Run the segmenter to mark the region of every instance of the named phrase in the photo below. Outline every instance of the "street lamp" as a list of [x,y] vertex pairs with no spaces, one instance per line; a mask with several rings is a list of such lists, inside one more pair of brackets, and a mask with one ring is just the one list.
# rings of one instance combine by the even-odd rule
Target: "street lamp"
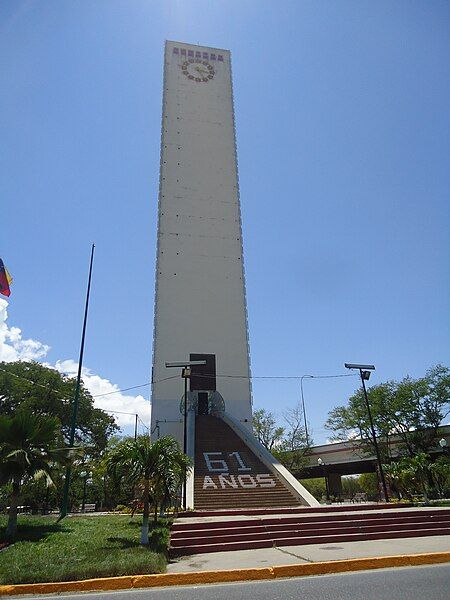
[[101,478],[102,483],[103,487],[103,492],[100,509],[103,510],[104,506],[105,504],[106,506],[106,475],[103,475]]
[[303,387],[303,379],[306,378],[314,378],[314,376],[310,375],[302,375],[300,379],[301,383],[301,393],[302,407],[304,419],[305,432],[306,440],[307,447],[309,447],[309,438],[308,431],[306,414],[304,398]]
[[317,460],[319,467],[321,467],[323,472],[323,476],[325,480],[326,492],[326,499],[328,503],[330,500],[329,487],[328,480],[325,469],[325,464],[323,460],[319,457]]
[[88,481],[92,476],[92,472],[81,471],[80,476],[84,479],[83,494],[82,507],[81,509],[83,513],[85,509],[86,500],[87,488]]
[[447,455],[448,450],[447,447],[447,441],[445,438],[441,438],[439,441],[439,445],[441,448],[444,455]]
[[345,368],[350,369],[359,370],[369,419],[373,441],[377,458],[378,466],[382,483],[383,490],[386,503],[389,499],[384,473],[376,435],[372,415],[368,398],[365,382],[369,380],[371,371],[375,370],[375,366],[362,364],[344,363]]
[[[184,394],[183,417],[183,451],[185,455],[187,451],[187,382],[191,375],[191,366],[206,365],[206,360],[196,360],[198,361],[166,362],[165,364],[166,368],[181,368],[181,377],[184,378]],[[186,510],[186,479],[185,477],[183,492],[183,506]]]

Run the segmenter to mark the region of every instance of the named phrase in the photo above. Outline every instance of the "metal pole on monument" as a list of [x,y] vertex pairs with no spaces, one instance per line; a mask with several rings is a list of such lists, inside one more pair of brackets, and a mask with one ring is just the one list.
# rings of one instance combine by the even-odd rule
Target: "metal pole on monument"
[[[78,369],[75,391],[73,405],[71,427],[69,441],[69,446],[73,447],[75,439],[75,434],[79,401],[79,397],[81,384],[81,377],[85,340],[88,312],[92,273],[93,261],[95,245],[93,243],[91,249],[89,272],[83,323]],[[63,498],[59,520],[63,519],[67,515],[68,509],[68,502],[71,474],[71,465],[69,464],[66,469],[65,483],[64,488]]]
[[[184,393],[183,416],[183,453],[186,454],[187,452],[187,402],[188,384],[188,380],[191,375],[191,371],[190,367],[186,367],[182,369],[182,373],[181,375],[184,379]],[[187,480],[185,476],[183,487],[183,507],[186,511],[187,505],[187,492],[186,488],[187,484]]]
[[[165,364],[166,368],[182,368],[181,376],[184,380],[184,391],[183,414],[183,453],[187,454],[187,400],[188,386],[187,382],[191,375],[191,367],[196,366],[205,365],[207,360],[199,360],[197,361],[173,362],[166,362]],[[186,479],[185,477],[183,488],[183,508],[186,509],[187,500],[186,487]]]

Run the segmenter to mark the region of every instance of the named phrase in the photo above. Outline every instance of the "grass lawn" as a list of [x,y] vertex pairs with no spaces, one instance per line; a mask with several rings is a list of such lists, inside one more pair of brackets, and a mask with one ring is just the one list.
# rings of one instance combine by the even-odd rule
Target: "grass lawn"
[[[169,521],[159,521],[157,526],[150,529],[150,547],[143,547],[139,544],[141,519],[138,515],[132,519],[129,515],[112,515],[110,516],[78,516],[65,518],[61,523],[57,523],[56,517],[19,516],[18,534],[15,543],[0,553],[0,584],[11,584],[85,579],[93,577],[112,576],[135,574],[160,573],[166,570]],[[1,515],[0,520],[0,543],[4,540],[6,516]]]

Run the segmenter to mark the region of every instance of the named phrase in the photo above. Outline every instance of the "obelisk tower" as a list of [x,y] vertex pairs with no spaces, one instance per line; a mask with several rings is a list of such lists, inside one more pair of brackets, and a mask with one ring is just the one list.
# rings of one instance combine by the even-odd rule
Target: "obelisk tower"
[[183,438],[183,416],[179,409],[183,393],[183,384],[178,372],[165,367],[165,362],[207,358],[207,365],[194,383],[191,378],[191,389],[215,390],[223,397],[226,412],[250,427],[252,417],[248,337],[241,225],[230,51],[169,41],[165,46],[160,177],[152,385],[152,430],[154,436],[172,435],[181,442]]

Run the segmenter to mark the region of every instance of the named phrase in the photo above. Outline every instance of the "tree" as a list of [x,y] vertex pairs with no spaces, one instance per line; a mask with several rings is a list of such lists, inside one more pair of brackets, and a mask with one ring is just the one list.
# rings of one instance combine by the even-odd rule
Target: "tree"
[[[290,471],[299,471],[305,466],[307,453],[309,446],[307,440],[304,424],[304,414],[301,405],[297,404],[294,408],[287,409],[283,414],[284,421],[288,424],[284,429],[284,433],[283,437],[275,451],[277,457]],[[310,438],[308,442],[311,443]]]
[[22,409],[13,416],[0,416],[0,485],[11,484],[11,488],[8,524],[6,532],[7,536],[14,540],[17,528],[17,508],[19,504],[22,485],[29,479],[45,479],[48,486],[53,485],[52,470],[55,463],[66,464],[74,457],[82,454],[81,448],[73,449],[54,445],[62,442],[60,432],[59,420],[55,418],[31,413]]
[[299,482],[319,501],[326,496],[326,487],[324,478],[320,477],[321,478],[315,478],[303,479]]
[[409,464],[409,468],[414,476],[416,482],[417,488],[423,491],[425,501],[428,501],[428,487],[430,472],[430,458],[425,452],[419,452],[414,456],[403,459],[403,462]]
[[442,497],[448,497],[447,495],[450,491],[450,458],[446,456],[441,456],[434,461],[434,462],[430,464],[430,470],[432,477],[437,489],[438,495]]
[[[57,417],[60,421],[64,437],[68,442],[70,432],[72,413],[72,404],[76,382],[74,378],[66,376],[53,369],[36,362],[17,361],[9,363],[0,362],[0,415],[13,415],[20,408],[33,413]],[[75,445],[82,445],[88,448],[90,453],[98,456],[106,446],[109,436],[118,429],[113,417],[102,410],[94,407],[93,398],[83,385],[81,385],[75,440]]]
[[129,505],[135,499],[135,485],[129,479],[124,477],[116,470],[111,471],[109,465],[111,456],[115,453],[117,448],[123,444],[125,440],[117,435],[113,435],[108,441],[108,445],[99,462],[99,469],[94,469],[94,482],[99,477],[101,478],[104,503],[107,509],[113,509],[118,505]]
[[285,430],[283,427],[277,426],[276,419],[274,414],[263,409],[258,409],[253,412],[253,430],[255,435],[259,441],[266,449],[270,451],[282,441]]
[[391,481],[399,492],[399,496],[411,498],[414,494],[423,493],[425,500],[427,500],[430,486],[433,483],[431,473],[431,461],[430,456],[423,452],[419,452],[413,457],[406,456],[396,462],[392,462],[390,465],[384,466]]
[[369,500],[379,500],[380,496],[379,484],[377,474],[378,473],[371,472],[367,473],[363,473],[359,476],[358,481],[362,492],[364,492]]
[[[419,452],[428,452],[435,444],[436,438],[439,434],[439,427],[450,411],[450,370],[440,364],[427,371],[425,377],[418,379],[407,377],[399,382],[392,381],[368,388],[368,393],[375,429],[383,459],[388,463],[399,454],[413,457]],[[362,388],[349,399],[347,405],[334,408],[329,414],[325,427],[333,432],[333,440],[355,439],[359,441],[363,451],[373,454],[374,450],[367,411]]]
[[[255,435],[262,445],[290,470],[299,471],[304,467],[306,460],[306,455],[308,447],[304,425],[304,419],[302,407],[298,405],[293,408],[287,409],[283,414],[283,418],[287,426],[282,426],[278,425],[274,414],[264,409],[258,409],[253,412],[253,430]],[[313,440],[309,439],[310,444]]]
[[405,475],[404,468],[400,462],[391,461],[393,462],[383,466],[384,471],[390,483],[391,487],[397,494],[399,500],[406,494]]
[[293,408],[289,408],[283,413],[283,417],[288,426],[284,431],[283,448],[287,451],[293,452],[298,450],[307,448],[307,442],[306,433],[304,425],[304,415],[303,410],[300,404],[298,404]]
[[149,541],[149,515],[150,501],[153,505],[155,510],[155,520],[156,522],[158,508],[163,502],[174,501],[191,465],[191,459],[180,451],[179,443],[171,437],[165,436],[152,443],[148,436],[142,435],[135,439],[126,439],[110,452],[108,459],[108,472],[113,477],[124,477],[137,486],[140,485],[142,489],[143,513],[143,523],[141,533],[141,544],[148,545]]
[[346,476],[342,477],[342,496],[345,498],[350,498],[350,499],[354,498],[356,494],[360,493],[363,491],[359,482],[359,477],[352,476]]

